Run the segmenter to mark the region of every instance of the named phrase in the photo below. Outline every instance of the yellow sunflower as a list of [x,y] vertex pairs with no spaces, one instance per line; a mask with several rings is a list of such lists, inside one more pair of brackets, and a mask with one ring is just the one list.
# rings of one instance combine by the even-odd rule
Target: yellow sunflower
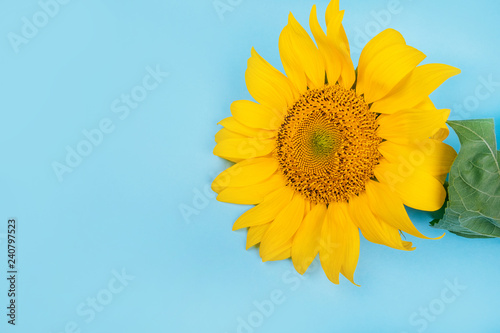
[[274,68],[252,48],[245,77],[248,90],[256,102],[244,100],[235,101],[231,106],[232,116],[221,121],[223,128],[217,133],[214,154],[235,163],[216,178],[211,186],[220,202],[256,205],[235,221],[233,229],[248,228],[247,249],[260,243],[260,255],[263,261],[291,258],[297,271],[302,275],[317,255],[328,278],[338,284],[340,272],[352,282],[359,254],[359,230],[368,241],[403,250],[413,250],[412,243],[401,239],[402,231],[417,237],[427,238],[418,231],[408,217],[404,205],[421,210],[433,211],[442,207],[446,194],[443,183],[457,152],[443,142],[449,132],[445,124],[450,110],[436,109],[429,97],[431,92],[460,70],[444,64],[427,64],[418,66],[426,56],[422,52],[406,44],[401,34],[389,28],[376,36],[363,48],[356,71],[350,57],[350,49],[342,23],[344,12],[339,10],[339,0],[332,0],[326,11],[326,34],[318,22],[315,5],[311,11],[309,24],[315,43],[290,12],[288,21],[279,38],[279,49],[286,76]]

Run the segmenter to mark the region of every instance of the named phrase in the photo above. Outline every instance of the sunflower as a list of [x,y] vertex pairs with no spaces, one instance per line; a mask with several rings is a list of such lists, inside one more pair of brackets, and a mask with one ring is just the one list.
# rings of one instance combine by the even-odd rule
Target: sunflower
[[342,23],[344,12],[339,10],[339,0],[332,0],[326,11],[326,33],[319,24],[315,6],[311,9],[309,25],[315,42],[290,13],[287,24],[279,38],[279,52],[286,76],[268,63],[252,48],[245,76],[247,88],[255,101],[239,100],[231,104],[231,116],[219,122],[223,127],[215,136],[214,154],[235,163],[216,178],[212,185],[219,201],[238,204],[256,205],[238,218],[232,229],[248,228],[246,249],[260,243],[259,253],[263,261],[291,258],[296,271],[303,275],[317,255],[329,280],[338,284],[340,273],[352,282],[359,254],[360,239],[359,232],[369,241],[402,250],[414,250],[412,243],[401,239],[403,232],[421,238],[427,238],[418,231],[408,217],[405,206],[433,212],[441,207],[446,197],[443,183],[457,153],[443,141],[449,132],[445,124],[451,110],[436,108],[428,95],[459,70],[444,64],[420,64],[425,57],[422,52],[406,44],[401,34],[389,28],[376,36],[363,48],[356,70],[350,57],[350,48]]

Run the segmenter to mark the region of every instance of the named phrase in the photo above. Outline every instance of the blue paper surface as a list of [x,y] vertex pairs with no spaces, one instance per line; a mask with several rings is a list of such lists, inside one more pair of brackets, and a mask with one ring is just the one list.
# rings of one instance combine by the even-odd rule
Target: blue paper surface
[[[249,206],[218,203],[209,187],[213,178],[230,164],[212,154],[218,121],[230,115],[229,106],[234,100],[251,98],[245,87],[244,74],[252,46],[274,66],[282,71],[277,42],[290,10],[307,30],[310,8],[316,3],[321,23],[328,1],[279,0],[106,1],[3,1],[0,5],[1,92],[0,153],[3,158],[0,179],[0,274],[7,277],[7,220],[16,219],[16,325],[9,324],[9,282],[5,277],[0,284],[0,332],[216,332],[220,333],[287,332],[498,332],[500,328],[500,243],[498,239],[464,239],[449,233],[439,241],[408,238],[418,249],[407,253],[361,240],[360,258],[355,275],[358,288],[342,277],[339,286],[328,281],[317,260],[303,277],[296,273],[290,260],[262,263],[256,249],[245,250],[246,231],[231,231],[232,224]],[[431,97],[438,108],[451,108],[450,119],[495,118],[500,134],[500,19],[500,1],[400,0],[344,1],[340,3],[355,65],[364,44],[385,27],[401,31],[407,42],[428,55],[423,63],[444,63],[460,68],[462,73],[443,84]],[[409,210],[413,222],[426,235],[436,237],[442,232],[428,226],[433,214]],[[446,142],[459,150],[459,141],[452,132]]]

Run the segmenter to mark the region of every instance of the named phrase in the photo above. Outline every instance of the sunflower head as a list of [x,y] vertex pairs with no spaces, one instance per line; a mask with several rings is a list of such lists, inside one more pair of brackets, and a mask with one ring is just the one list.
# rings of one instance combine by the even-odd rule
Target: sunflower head
[[313,203],[348,202],[349,198],[364,191],[366,182],[374,176],[373,170],[381,156],[377,148],[382,139],[376,134],[377,126],[376,115],[370,111],[368,106],[361,97],[357,96],[354,90],[350,90],[338,85],[327,85],[320,89],[307,90],[288,111],[281,126],[278,130],[275,155],[279,162],[281,172],[287,181],[287,185],[293,188]]
[[247,248],[260,243],[260,255],[264,261],[291,258],[297,271],[302,275],[318,253],[327,278],[338,284],[340,273],[352,281],[359,253],[359,232],[370,241],[403,250],[413,250],[412,244],[401,239],[401,232],[425,238],[410,221],[404,206],[430,211],[439,209],[447,196],[442,185],[457,152],[442,142],[448,133],[446,122],[450,110],[437,110],[428,95],[450,77],[459,73],[459,69],[443,64],[419,65],[425,57],[423,53],[408,45],[400,33],[391,29],[385,30],[371,40],[362,51],[356,71],[350,57],[350,48],[342,23],[344,12],[339,10],[338,0],[332,0],[326,11],[326,32],[320,25],[313,5],[309,22],[314,41],[292,15],[279,38],[280,55],[286,75],[278,71],[252,49],[245,77],[248,89],[255,101],[236,101],[231,106],[232,116],[221,121],[224,128],[217,133],[214,154],[236,163],[216,177],[212,185],[220,201],[242,204],[256,204],[235,222],[233,229],[248,228]]

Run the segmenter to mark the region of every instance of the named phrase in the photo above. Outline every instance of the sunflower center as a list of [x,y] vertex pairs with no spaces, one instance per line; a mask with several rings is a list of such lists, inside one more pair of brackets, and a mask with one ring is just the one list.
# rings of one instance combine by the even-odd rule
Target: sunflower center
[[364,192],[366,183],[369,179],[374,177],[373,170],[381,156],[377,148],[382,140],[376,135],[377,123],[377,116],[369,110],[369,106],[352,90],[348,90],[338,85],[329,85],[320,89],[310,90],[299,98],[297,102],[289,109],[278,132],[275,156],[279,160],[280,169],[287,180],[287,185],[292,187],[311,201],[315,203],[325,203],[341,201],[348,201],[350,197]]
[[316,129],[312,134],[310,139],[310,143],[311,150],[314,156],[318,158],[321,158],[329,156],[338,148],[340,142],[338,132],[330,132],[326,130],[322,129]]

